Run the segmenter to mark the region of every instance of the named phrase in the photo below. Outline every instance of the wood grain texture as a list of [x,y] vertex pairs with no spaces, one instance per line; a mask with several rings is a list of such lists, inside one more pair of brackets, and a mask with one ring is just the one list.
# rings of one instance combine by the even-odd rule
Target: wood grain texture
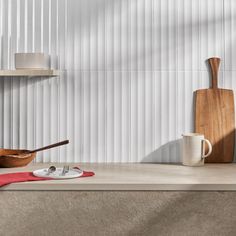
[[206,158],[206,162],[217,163],[223,163],[232,162],[234,153],[235,133],[235,122],[234,99],[233,90],[222,89],[218,89],[217,84],[218,78],[217,78],[220,60],[219,58],[210,58],[209,61],[212,73],[212,88],[208,89],[197,90],[195,93],[195,132],[204,134],[207,139],[212,143],[213,149],[212,154]]
[[41,151],[46,150],[60,146],[64,145],[69,143],[69,140],[66,140],[56,143],[46,146],[36,149],[28,151],[26,152],[29,153],[33,153]]
[[36,152],[32,153],[27,153],[27,150],[23,150],[5,149],[0,149],[0,167],[8,168],[17,167],[22,167],[28,165],[36,156]]

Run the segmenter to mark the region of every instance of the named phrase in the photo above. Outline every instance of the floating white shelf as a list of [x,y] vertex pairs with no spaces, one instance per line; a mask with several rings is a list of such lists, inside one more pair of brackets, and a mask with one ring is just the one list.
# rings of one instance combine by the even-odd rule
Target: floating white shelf
[[44,76],[45,77],[52,77],[59,76],[59,71],[57,70],[48,69],[50,70],[42,69],[43,70],[28,69],[19,69],[17,70],[0,70],[0,77],[6,77],[4,76],[12,77],[17,76],[34,77]]

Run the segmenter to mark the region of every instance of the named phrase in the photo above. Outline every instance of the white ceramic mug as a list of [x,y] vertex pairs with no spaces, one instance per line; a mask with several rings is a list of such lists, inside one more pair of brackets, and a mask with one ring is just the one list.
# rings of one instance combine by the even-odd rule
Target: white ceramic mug
[[[188,134],[183,134],[183,150],[182,148],[183,154],[183,165],[190,166],[200,166],[204,165],[204,159],[210,155],[212,151],[212,146],[209,140],[205,139],[203,134],[194,133],[190,133]],[[207,143],[209,147],[208,153],[206,155],[205,152],[205,143]]]

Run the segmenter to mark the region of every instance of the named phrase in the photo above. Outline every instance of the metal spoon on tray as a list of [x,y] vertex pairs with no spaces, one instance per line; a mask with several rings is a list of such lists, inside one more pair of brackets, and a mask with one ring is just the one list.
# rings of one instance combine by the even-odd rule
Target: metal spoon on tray
[[56,171],[56,167],[54,166],[50,166],[48,170],[47,171],[47,175],[49,175],[54,172]]

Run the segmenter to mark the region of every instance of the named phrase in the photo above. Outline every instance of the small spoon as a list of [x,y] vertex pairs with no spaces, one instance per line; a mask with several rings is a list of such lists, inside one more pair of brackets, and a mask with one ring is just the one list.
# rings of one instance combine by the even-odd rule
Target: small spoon
[[54,166],[50,166],[47,172],[47,175],[51,175],[50,174],[56,171],[56,167]]

